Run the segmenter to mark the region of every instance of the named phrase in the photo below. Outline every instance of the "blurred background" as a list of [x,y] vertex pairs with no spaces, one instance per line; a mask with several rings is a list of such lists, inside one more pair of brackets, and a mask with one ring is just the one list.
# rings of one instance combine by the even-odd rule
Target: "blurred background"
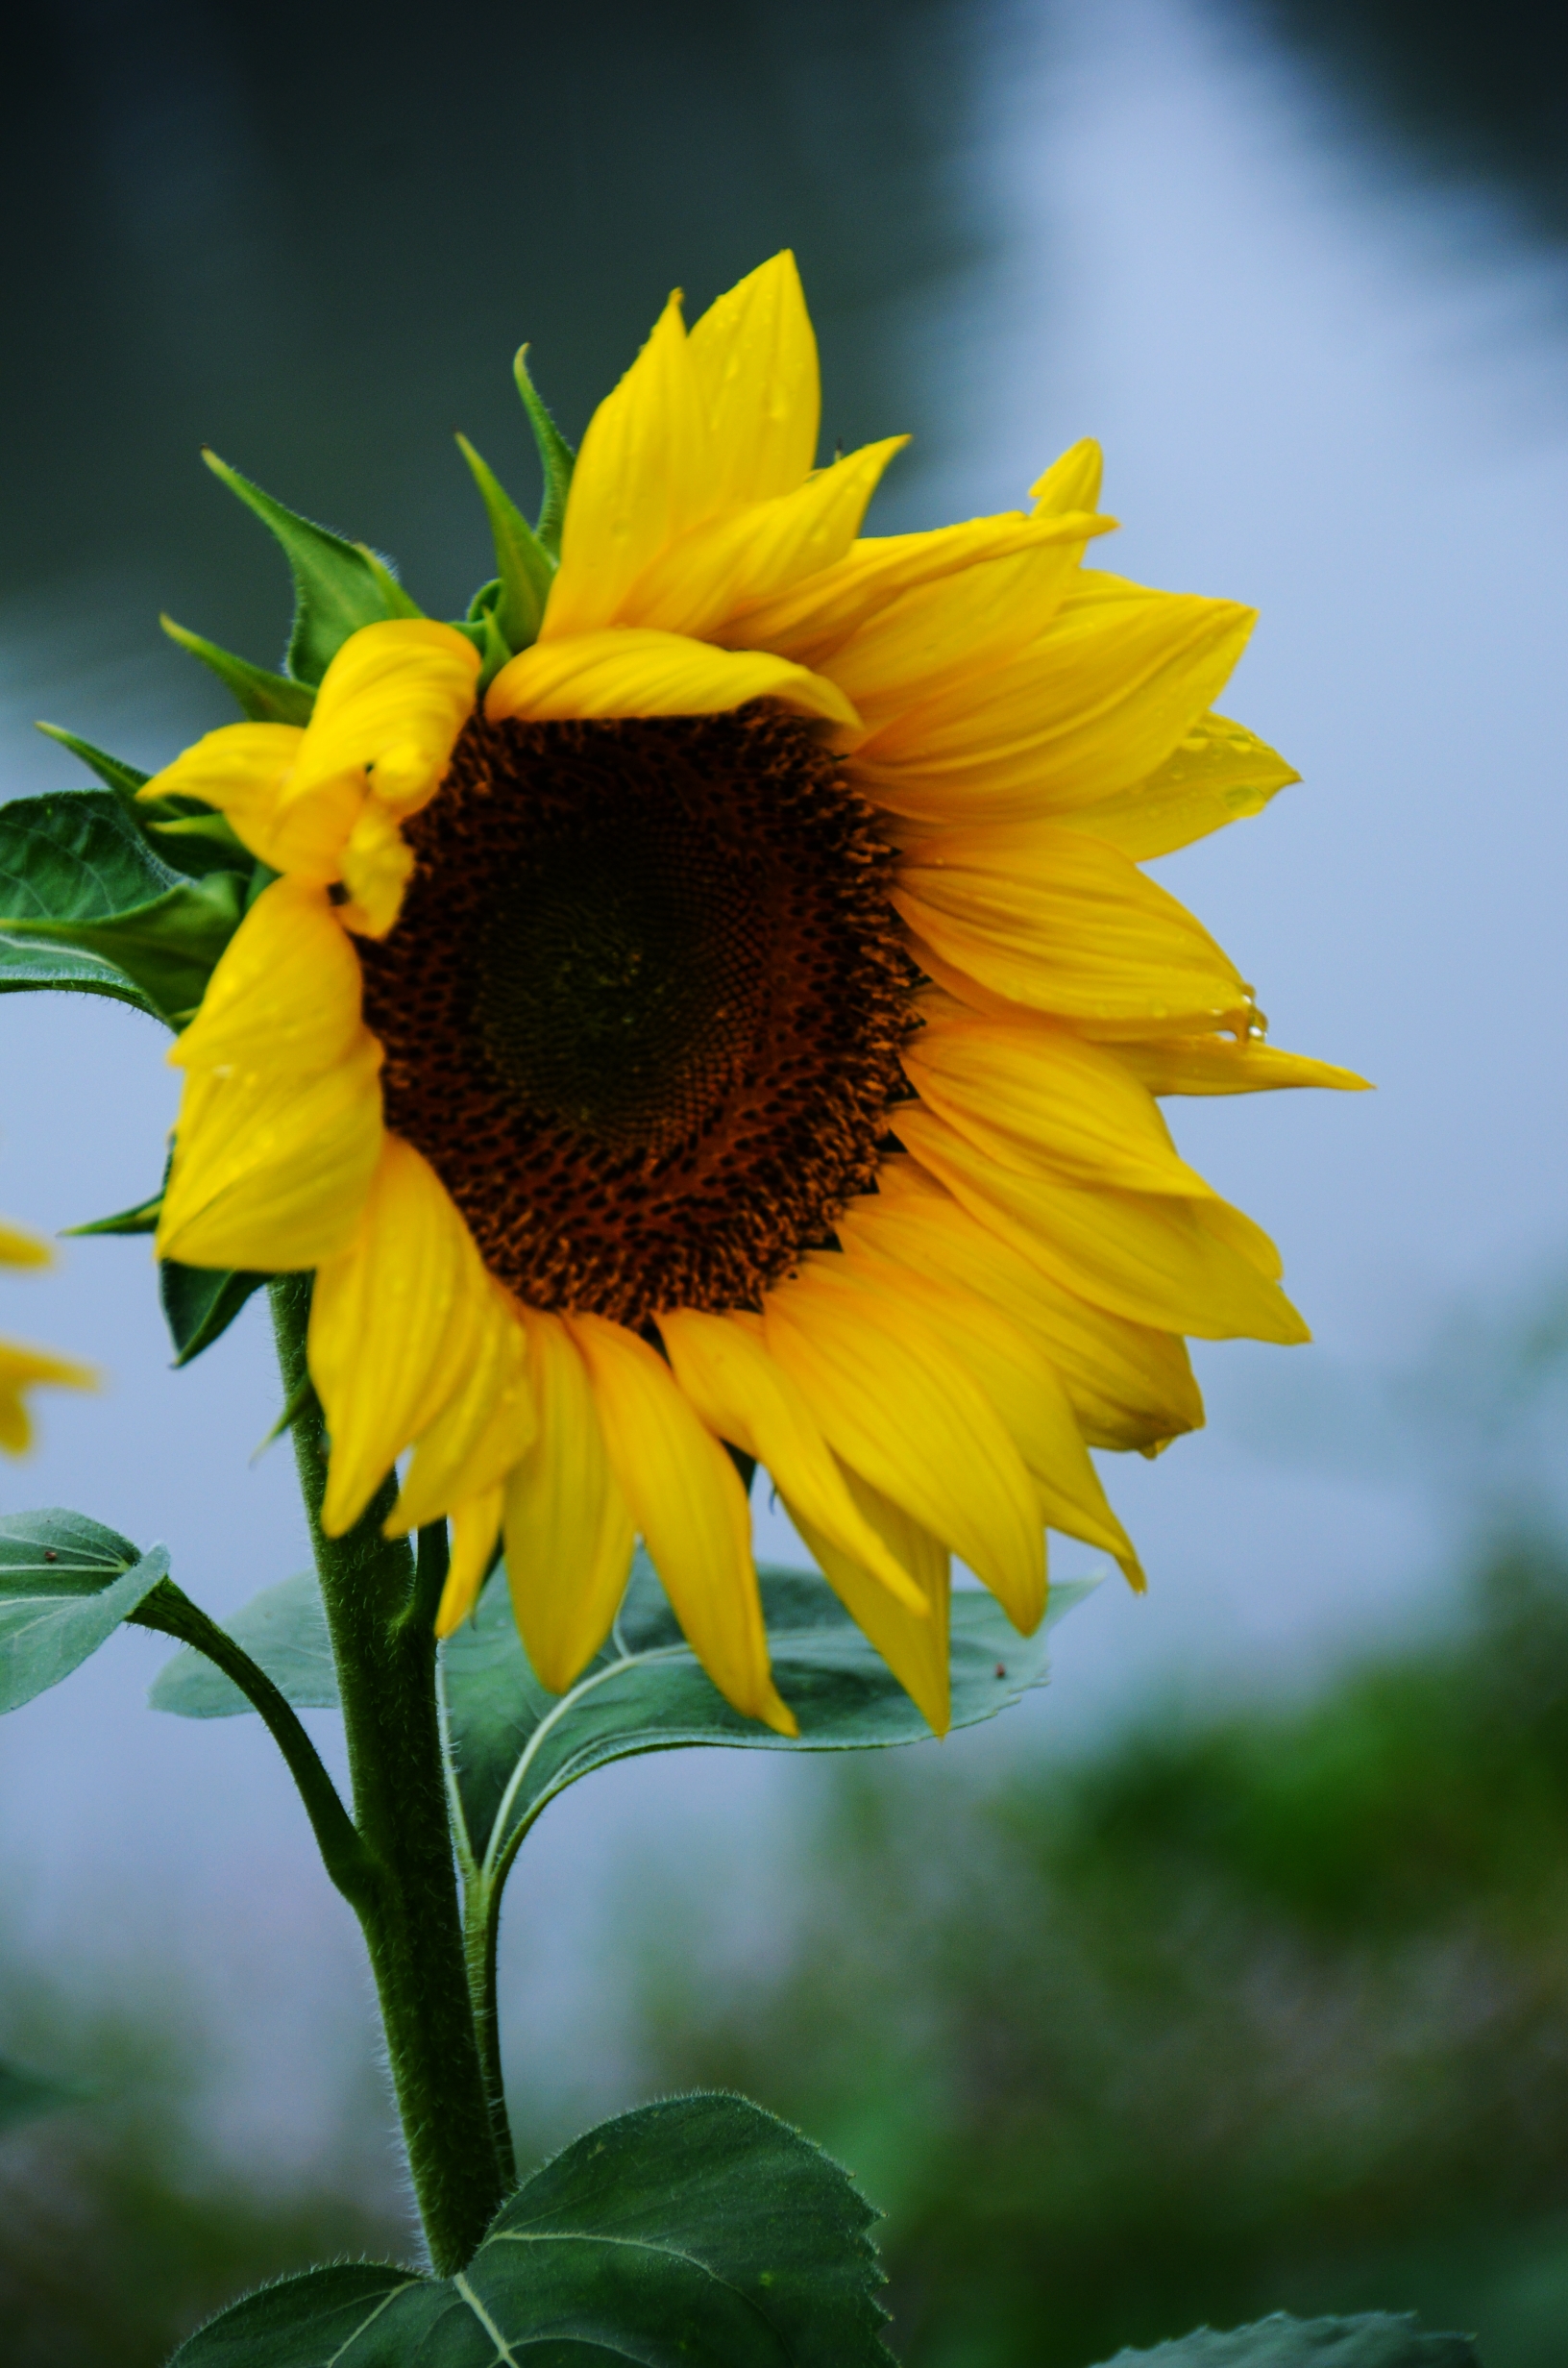
[[[287,581],[265,538],[197,464],[204,440],[293,505],[393,554],[425,607],[456,614],[489,568],[482,519],[450,438],[461,426],[520,493],[532,470],[508,368],[517,342],[574,436],[679,281],[694,311],[780,244],[797,249],[823,349],[825,446],[914,430],[873,522],[894,531],[1012,505],[1063,445],[1099,434],[1122,573],[1256,603],[1262,622],[1227,703],[1307,777],[1267,813],[1160,868],[1256,979],[1277,1041],[1362,1070],[1379,1095],[1176,1106],[1183,1150],[1276,1234],[1316,1345],[1200,1351],[1211,1429],[1108,1480],[1152,1573],[1146,1602],[1109,1583],[1061,1629],[1052,1687],[995,1726],[871,1764],[677,1755],[608,1772],[551,1811],[513,1882],[503,1964],[510,2085],[528,2150],[672,2085],[738,2083],[836,2150],[883,2208],[896,2348],[912,2368],[1073,2368],[1204,2320],[1380,2305],[1479,2330],[1489,2368],[1550,2368],[1568,2330],[1568,1372],[1562,575],[1568,499],[1568,16],[1523,0],[714,0],[352,8],[337,0],[54,0],[14,22],[0,106],[8,363],[0,379],[0,796],[71,782],[43,715],[148,766],[227,715],[216,688],[157,633],[159,609],[270,664],[287,628]],[[0,2134],[0,2362],[153,2364],[198,2317],[266,2273],[409,2241],[357,1938],[256,1721],[175,1722],[141,1707],[163,1647],[134,1632],[0,1728],[0,2052],[67,2084],[73,2102]],[[73,1242],[54,1276],[8,1280],[0,1323],[99,1363],[104,1396],[45,1401],[40,1449],[0,1475],[5,1509],[64,1501],[173,1552],[176,1577],[219,1615],[305,1559],[285,1453],[250,1460],[275,1407],[258,1304],[193,1371],[170,1374],[145,1241]],[[152,1023],[87,998],[1,999],[0,1209],[51,1233],[153,1191],[175,1088]]]

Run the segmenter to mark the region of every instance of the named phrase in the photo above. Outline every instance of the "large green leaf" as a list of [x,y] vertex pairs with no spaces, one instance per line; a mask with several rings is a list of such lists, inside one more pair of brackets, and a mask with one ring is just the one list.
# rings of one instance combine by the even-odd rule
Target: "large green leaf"
[[364,546],[354,543],[295,513],[212,454],[203,455],[209,468],[269,529],[283,549],[294,580],[296,605],[286,658],[289,674],[303,684],[318,685],[342,643],[363,626],[401,616],[418,616],[421,612],[383,563]]
[[317,2270],[252,2295],[199,2331],[175,2355],[169,2368],[500,2368],[504,2361],[557,2368],[607,2360],[651,2368],[892,2368],[881,2335],[880,2274],[867,2232],[874,2216],[845,2172],[796,2132],[739,2097],[685,2096],[645,2108],[591,2130],[529,2178],[502,2208],[468,2268],[448,2282],[364,2263]]
[[176,873],[199,878],[214,871],[233,870],[246,876],[254,870],[254,861],[224,817],[199,800],[173,794],[143,802],[137,795],[152,777],[61,727],[41,722],[37,728],[76,755],[120,800],[124,814]]
[[[295,1708],[333,1708],[339,1699],[330,1635],[315,1572],[306,1569],[264,1590],[224,1622],[227,1631]],[[241,1714],[255,1708],[237,1687],[203,1654],[188,1646],[176,1653],[154,1679],[147,1699],[153,1709],[189,1717],[206,1718]]]
[[[197,879],[183,876],[154,854],[120,796],[111,789],[55,793],[0,805],[0,935],[13,947],[30,949],[42,974],[29,977],[14,964],[0,969],[0,985],[61,985],[111,994],[110,974],[115,970],[138,994],[122,996],[174,1024],[199,1005],[208,975],[241,919],[246,880],[227,869]],[[106,968],[102,983],[83,974],[77,958],[85,954]]]
[[159,1544],[143,1555],[128,1541],[84,1516],[60,1508],[0,1517],[0,1711],[12,1710],[63,1679],[130,1617],[168,1571],[168,1550]]
[[1411,2317],[1375,2313],[1349,2318],[1322,2318],[1304,2322],[1280,2313],[1247,2328],[1222,2332],[1205,2329],[1149,2350],[1123,2350],[1102,2368],[1482,2368],[1473,2341],[1461,2334],[1422,2332]]
[[81,2091],[0,2059],[0,2133],[79,2101]]
[[[475,1618],[448,1641],[442,1655],[443,1685],[466,1838],[477,1870],[497,1885],[523,1836],[551,1799],[594,1768],[633,1754],[697,1744],[817,1751],[911,1743],[931,1732],[919,1711],[821,1577],[800,1570],[764,1567],[759,1575],[776,1684],[799,1720],[799,1738],[789,1739],[733,1710],[714,1687],[686,1641],[646,1556],[642,1552],[609,1642],[569,1692],[557,1698],[538,1685],[523,1652],[501,1574],[484,1592]],[[1053,1588],[1046,1623],[1030,1639],[1019,1638],[989,1594],[965,1591],[953,1598],[951,1629],[952,1724],[962,1727],[991,1717],[1046,1677],[1045,1630],[1089,1590],[1083,1583]]]

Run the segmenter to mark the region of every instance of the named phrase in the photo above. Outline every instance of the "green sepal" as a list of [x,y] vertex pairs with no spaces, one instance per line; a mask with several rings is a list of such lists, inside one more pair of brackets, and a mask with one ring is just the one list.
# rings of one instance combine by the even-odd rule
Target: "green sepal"
[[[36,728],[79,757],[110,790],[121,798],[137,830],[149,836],[162,860],[174,871],[197,878],[219,870],[247,871],[254,860],[224,817],[199,800],[178,795],[144,801],[137,795],[151,777],[64,728],[40,721]],[[179,639],[181,629],[171,629]]]
[[475,595],[466,619],[454,622],[454,629],[464,634],[478,652],[481,663],[476,686],[477,695],[481,695],[502,667],[514,654],[497,625],[497,610],[503,589],[497,578],[481,587]]
[[[241,919],[246,879],[233,870],[214,871],[198,879],[182,877],[152,851],[123,791],[52,793],[0,806],[0,934],[8,943],[8,957],[0,960],[0,988],[56,985],[114,994],[113,973],[136,992],[120,995],[173,1025],[183,1025],[201,1002],[208,977]],[[49,957],[68,948],[110,973],[103,984],[82,977],[73,962],[52,963]],[[9,950],[26,949],[37,955],[35,965],[12,964]]]
[[511,655],[530,646],[536,639],[554,572],[554,561],[470,440],[459,432],[455,439],[469,467],[485,506],[495,547],[501,590],[493,611],[496,626]]
[[250,720],[302,728],[309,722],[316,695],[309,685],[259,667],[182,626],[164,613],[159,620],[163,632],[181,648],[199,659],[226,685],[246,717]]
[[146,1235],[156,1231],[162,1205],[162,1192],[155,1198],[106,1218],[61,1229],[63,1238]]
[[739,2096],[699,2093],[645,2106],[590,2130],[532,2174],[502,2208],[470,2263],[450,2281],[389,2265],[340,2263],[278,2282],[218,2314],[174,2354],[169,2368],[479,2368],[479,2363],[614,2360],[650,2368],[894,2368],[881,2337],[883,2279],[869,2233],[876,2216],[841,2167],[799,2133]]
[[128,1540],[77,1513],[53,1508],[0,1518],[0,1712],[13,1710],[62,1680],[131,1616],[168,1571],[168,1549],[159,1544],[143,1556]]
[[553,562],[558,562],[567,503],[576,456],[560,432],[551,413],[534,387],[527,367],[527,344],[519,349],[514,360],[514,378],[534,436],[544,477],[544,496],[535,532],[537,540]]
[[192,1267],[167,1259],[159,1261],[159,1274],[160,1301],[176,1354],[173,1363],[175,1369],[185,1367],[222,1336],[267,1277],[261,1273]]
[[352,542],[288,509],[208,450],[202,455],[208,466],[267,527],[284,550],[295,583],[296,604],[285,660],[289,675],[302,683],[318,685],[332,658],[350,635],[368,624],[421,614],[384,562],[365,546]]

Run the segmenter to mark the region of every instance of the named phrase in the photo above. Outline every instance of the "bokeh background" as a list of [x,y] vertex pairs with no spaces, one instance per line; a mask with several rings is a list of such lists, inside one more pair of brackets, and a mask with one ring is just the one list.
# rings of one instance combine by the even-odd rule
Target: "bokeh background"
[[[631,358],[674,281],[696,308],[783,243],[797,249],[823,347],[826,445],[914,430],[874,522],[894,531],[1011,505],[1064,444],[1100,435],[1122,573],[1256,603],[1262,621],[1228,703],[1307,777],[1266,814],[1161,867],[1256,979],[1277,1041],[1362,1070],[1379,1094],[1180,1107],[1182,1148],[1279,1237],[1314,1347],[1201,1351],[1212,1428],[1110,1481],[1152,1572],[1146,1602],[1108,1584],[1061,1629],[1053,1686],[993,1727],[869,1766],[682,1754],[606,1773],[552,1810],[513,1882],[503,1968],[511,2091],[532,2151],[637,2098],[696,2081],[739,2083],[836,2149],[884,2208],[897,2348],[914,2368],[1071,2368],[1207,2319],[1380,2304],[1479,2329],[1490,2368],[1551,2368],[1568,2331],[1568,1357],[1562,582],[1568,495],[1568,17],[1525,0],[577,0],[577,5],[55,0],[13,21],[0,100],[6,364],[0,375],[0,796],[71,780],[42,715],[149,766],[226,714],[214,687],[157,633],[159,609],[271,663],[287,626],[286,580],[264,537],[196,463],[204,440],[294,505],[390,552],[430,611],[457,613],[488,568],[482,519],[450,438],[461,426],[521,492],[532,469],[507,367],[519,339],[570,433]],[[256,1721],[182,1723],[141,1707],[161,1647],[132,1632],[0,1729],[0,2051],[78,2084],[78,2104],[0,2137],[0,2362],[153,2364],[194,2319],[264,2273],[409,2239],[356,1937]],[[145,1242],[84,1241],[48,1279],[8,1281],[3,1323],[95,1360],[106,1394],[49,1402],[33,1463],[0,1471],[5,1507],[65,1501],[174,1552],[176,1576],[219,1614],[305,1559],[285,1454],[252,1459],[275,1402],[259,1306],[192,1371],[169,1373]],[[52,1232],[152,1190],[174,1090],[153,1024],[86,998],[1,999],[0,1208]]]

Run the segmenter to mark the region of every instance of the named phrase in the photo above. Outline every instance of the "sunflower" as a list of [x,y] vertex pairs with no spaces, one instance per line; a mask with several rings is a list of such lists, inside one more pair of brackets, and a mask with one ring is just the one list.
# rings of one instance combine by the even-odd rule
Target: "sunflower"
[[1158,1447],[1203,1419],[1183,1336],[1305,1340],[1269,1240],[1177,1156],[1155,1098],[1357,1080],[1265,1046],[1250,988],[1202,925],[1137,867],[1249,812],[1296,775],[1249,732],[1211,712],[1253,621],[1233,603],[1156,592],[1082,565],[1100,532],[1098,449],[1078,444],[1033,487],[1032,508],[907,536],[861,538],[863,513],[898,437],[818,467],[817,349],[792,257],[756,270],[686,331],[678,294],[585,433],[537,637],[487,682],[471,635],[415,615],[364,626],[341,644],[304,727],[247,722],[209,733],[145,788],[206,800],[277,877],[257,896],[170,1057],[186,1074],[158,1248],[190,1265],[315,1272],[307,1354],[331,1442],[326,1528],[343,1533],[410,1448],[389,1532],[452,1517],[443,1634],[468,1614],[500,1542],[527,1655],[545,1685],[564,1689],[603,1642],[640,1534],[693,1646],[732,1705],[786,1733],[796,1722],[772,1683],[737,1457],[760,1463],[828,1581],[938,1731],[946,1725],[949,1557],[957,1553],[1026,1633],[1043,1615],[1048,1527],[1139,1566],[1088,1450]]
[[[50,1352],[0,1339],[0,1448],[15,1456],[25,1453],[32,1443],[32,1419],[23,1393],[39,1384],[89,1389],[95,1385],[90,1369]],[[0,1221],[0,1266],[36,1269],[52,1263],[48,1245],[19,1229]]]

